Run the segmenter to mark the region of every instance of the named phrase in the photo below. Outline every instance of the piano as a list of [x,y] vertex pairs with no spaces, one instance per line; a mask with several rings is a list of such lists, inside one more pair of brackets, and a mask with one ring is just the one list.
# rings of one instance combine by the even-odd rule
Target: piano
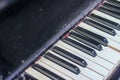
[[[11,8],[6,7],[2,10],[0,10],[1,17],[0,22],[0,38],[1,36],[0,43],[0,80],[120,80],[120,0],[62,0],[27,0],[19,2],[14,2],[14,0],[7,0],[13,2],[8,6]],[[1,1],[0,9],[4,7]],[[0,0],[3,1],[8,1],[6,0]]]

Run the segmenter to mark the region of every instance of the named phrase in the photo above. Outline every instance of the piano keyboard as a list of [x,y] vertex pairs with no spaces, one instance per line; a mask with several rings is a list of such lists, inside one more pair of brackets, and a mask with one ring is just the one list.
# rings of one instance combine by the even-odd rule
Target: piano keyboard
[[106,0],[108,1],[104,1],[97,9],[95,9],[81,22],[66,34],[63,38],[59,40],[47,51],[46,51],[44,55],[40,57],[38,61],[35,62],[35,63],[25,70],[25,74],[26,74],[32,77],[31,78],[30,80],[105,80],[107,79],[108,80],[109,78],[113,73],[119,65],[120,57],[120,0]]

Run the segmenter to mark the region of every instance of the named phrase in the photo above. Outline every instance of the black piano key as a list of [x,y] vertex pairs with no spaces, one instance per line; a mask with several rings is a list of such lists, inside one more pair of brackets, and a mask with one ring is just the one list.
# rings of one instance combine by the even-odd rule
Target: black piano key
[[38,64],[36,64],[31,67],[33,68],[39,72],[45,75],[53,80],[65,80],[65,79],[54,73],[45,68]]
[[109,45],[108,44],[108,42],[106,38],[94,33],[83,28],[78,26],[78,28],[77,26],[74,30],[79,33],[84,35],[92,39],[93,39],[98,42],[105,46]]
[[76,31],[71,31],[70,36],[78,40],[79,41],[84,43],[100,51],[101,49],[102,51],[102,47],[100,43],[90,38],[83,35],[79,33],[74,32]]
[[104,25],[95,21],[90,19],[86,19],[84,22],[94,27],[107,33],[113,36],[117,35],[116,34],[115,30]]
[[22,78],[17,80],[38,80],[36,78],[26,73],[27,74],[23,74],[25,75],[21,77]]
[[114,22],[109,20],[96,15],[92,14],[89,16],[89,17],[97,21],[107,25],[112,28],[119,30],[120,30],[120,24]]
[[103,7],[100,7],[98,10],[109,15],[114,17],[120,19],[120,12],[119,11],[115,11],[115,10]]
[[79,68],[76,66],[58,57],[54,55],[49,52],[44,56],[44,57],[59,65],[63,67],[76,74],[79,74],[80,72]]
[[79,57],[78,57],[75,55],[59,47],[55,46],[53,49],[54,52],[66,58],[79,65],[83,67],[86,67],[87,66],[87,62],[83,59]]
[[107,1],[113,4],[120,7],[120,2],[116,0],[109,0]]
[[104,3],[103,6],[113,10],[118,11],[120,12],[120,7],[112,4],[110,3]]
[[93,57],[97,56],[96,52],[92,49],[80,43],[73,40],[69,38],[65,38],[64,40],[63,38],[63,42],[64,42],[80,50]]

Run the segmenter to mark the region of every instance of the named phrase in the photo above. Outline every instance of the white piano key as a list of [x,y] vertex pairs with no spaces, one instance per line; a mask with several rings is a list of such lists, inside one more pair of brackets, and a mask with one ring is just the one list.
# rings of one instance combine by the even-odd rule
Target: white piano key
[[116,48],[114,49],[120,53],[120,44],[115,42],[115,41],[112,40],[107,38],[108,42],[109,42],[108,46],[113,46],[111,47]]
[[73,52],[86,58],[93,62],[94,62],[110,70],[114,67],[114,65],[105,60],[104,60],[97,56],[96,57],[92,57],[85,53],[67,44],[62,41],[59,40],[57,43],[58,44],[62,46],[63,46],[71,51],[73,51]]
[[[102,51],[97,51],[99,50],[93,49],[96,51],[97,55],[98,56],[108,61],[113,64],[117,64],[120,59],[120,53],[119,53],[116,51],[115,51],[112,49],[111,48],[102,46],[103,51],[102,49]],[[73,38],[72,39],[78,42],[83,44],[83,43]],[[84,45],[88,46],[88,45],[84,44]],[[91,49],[92,47],[89,46]]]
[[93,10],[92,13],[96,15],[104,18],[117,23],[120,24],[120,20],[116,18],[104,13],[97,10]]
[[[114,3],[107,1],[104,2],[110,4],[112,5],[115,5]],[[116,1],[117,1],[118,0],[116,0]],[[117,6],[118,5],[116,5],[116,6]]]
[[[98,73],[97,71],[95,72],[93,68],[93,70],[87,67],[84,68],[80,66],[69,60],[51,51],[49,51],[53,53],[52,54],[56,55],[58,57],[62,58],[62,59],[67,61],[77,66],[78,66],[81,71],[81,75],[82,74],[89,77],[90,78],[94,80],[100,79],[101,80],[102,80],[104,75]],[[89,74],[90,71],[91,74]],[[93,76],[93,74],[94,74],[94,75]],[[99,77],[99,78],[98,79],[98,77]]]
[[100,56],[107,59],[108,60],[113,63],[116,64],[120,61],[120,53],[108,47],[101,46],[103,47],[103,53],[98,56]]
[[102,31],[91,26],[83,22],[81,22],[78,26],[82,27],[83,28],[93,32],[107,38],[108,42],[108,44],[114,47],[119,50],[120,50],[120,44],[117,42],[120,42],[120,39],[114,36],[112,36]]
[[[97,33],[101,34],[101,35],[104,35],[105,37],[108,37],[110,39],[114,40],[115,41],[117,42],[120,43],[120,37],[118,35],[115,35],[115,36],[110,35],[98,29],[93,27],[94,27],[86,23],[82,22],[79,25],[80,25],[80,28],[82,26],[83,28],[84,26],[86,27],[87,25],[88,27],[93,27],[95,31],[96,30]],[[90,28],[91,29],[91,28]],[[91,30],[92,31],[92,30]]]
[[[115,29],[114,29],[117,35],[117,37],[119,37],[120,39],[120,31]],[[110,28],[112,27],[109,27],[108,25],[102,24],[104,25]],[[112,29],[113,29],[114,28],[112,28]]]
[[[97,53],[97,56],[111,63],[111,64],[113,64],[113,65],[116,64],[120,60],[120,55],[119,54],[116,54],[119,57],[115,59],[115,61],[112,60],[113,57],[115,57],[115,56],[111,56],[113,54],[114,55],[113,53],[111,53],[106,50],[98,51],[98,50],[94,49],[96,52]],[[71,37],[68,37],[82,44],[83,44],[91,48],[93,48]],[[111,51],[111,49],[109,49],[111,52],[116,52],[113,50]],[[104,48],[104,46],[101,47]],[[105,52],[108,52],[108,53]],[[108,53],[109,53],[109,54]],[[119,55],[119,56],[118,55]],[[117,61],[116,61],[117,60]]]
[[58,44],[54,44],[57,46],[75,55],[85,60],[87,63],[88,64],[87,67],[105,76],[106,75],[109,73],[109,70],[95,63],[84,57],[80,55],[79,55],[72,51]]
[[[94,50],[96,51],[97,55],[98,56],[108,61],[113,64],[117,64],[120,59],[120,53],[108,47],[106,47],[102,46],[102,49],[104,50],[99,51],[95,49]],[[83,44],[83,43],[73,38],[72,39],[78,42]],[[84,44],[84,45],[88,46],[88,45]],[[91,49],[92,47],[89,46]]]
[[[120,31],[113,28],[111,29],[114,29],[116,33],[118,36],[116,36],[120,38]],[[111,27],[98,21],[95,22],[97,22],[110,28],[111,28]],[[89,19],[96,21],[94,19],[90,18]]]
[[49,78],[43,74],[30,67],[25,71],[25,72],[29,74],[33,77],[39,80],[53,80]]
[[101,51],[95,50],[97,54],[97,56],[113,64],[117,64],[119,62],[120,58],[120,53],[108,47],[106,47],[102,46],[103,50]]
[[[108,47],[103,48],[103,50],[102,51],[95,50],[97,54],[97,56],[111,63],[114,65],[114,64],[117,64],[120,59],[120,55],[118,54],[119,53],[111,49]],[[104,47],[104,46],[101,46]],[[105,49],[106,49],[106,50]],[[108,51],[109,50],[109,51]],[[110,51],[111,51],[111,52]],[[113,53],[114,52],[114,53]]]
[[[67,80],[75,80],[70,77],[66,75],[61,72],[60,72],[52,67],[46,64],[41,61],[43,59],[41,59],[36,62],[36,63],[51,71],[54,73]],[[43,78],[43,80],[44,80],[44,79]]]
[[120,36],[120,31],[118,30],[116,30],[114,29],[116,33],[118,36],[119,38]]
[[[48,65],[56,70],[57,70],[66,75],[70,77],[75,80],[80,80],[78,79],[85,80],[92,80],[82,75],[81,74],[81,73],[77,75],[66,69],[60,66],[49,60],[43,57],[42,56],[38,63],[39,64],[41,64],[42,61],[43,63]],[[67,80],[69,80],[68,78]],[[88,73],[89,73],[89,72],[88,71]]]

